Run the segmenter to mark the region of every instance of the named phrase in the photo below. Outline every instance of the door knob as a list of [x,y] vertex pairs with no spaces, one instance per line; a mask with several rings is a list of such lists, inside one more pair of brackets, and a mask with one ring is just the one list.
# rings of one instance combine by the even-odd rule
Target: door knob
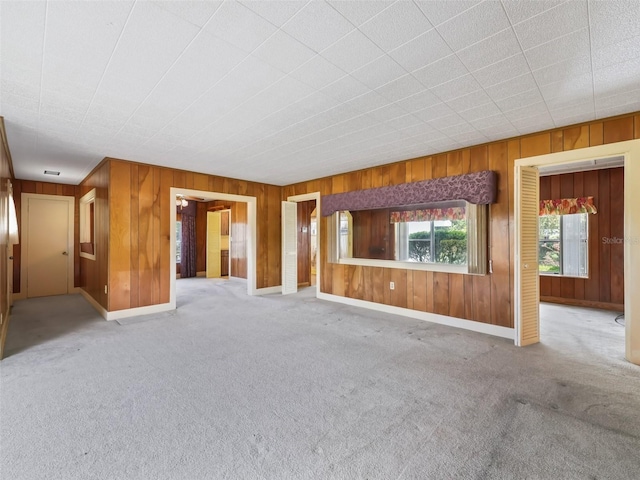
[[524,264],[524,268],[527,269],[528,269],[529,265],[528,264]]
[[68,254],[66,251],[61,253],[63,254],[61,255],[63,255],[67,256]]

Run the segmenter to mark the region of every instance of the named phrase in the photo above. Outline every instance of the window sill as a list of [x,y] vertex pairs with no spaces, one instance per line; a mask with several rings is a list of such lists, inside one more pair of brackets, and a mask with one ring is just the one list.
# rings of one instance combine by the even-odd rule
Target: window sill
[[469,274],[467,265],[452,265],[433,263],[405,262],[392,260],[365,259],[357,258],[342,258],[337,262],[340,264],[390,268],[439,272],[446,273]]
[[552,273],[543,272],[539,272],[539,276],[541,276],[553,278],[566,278],[583,279],[585,280],[589,278],[589,276],[567,275]]

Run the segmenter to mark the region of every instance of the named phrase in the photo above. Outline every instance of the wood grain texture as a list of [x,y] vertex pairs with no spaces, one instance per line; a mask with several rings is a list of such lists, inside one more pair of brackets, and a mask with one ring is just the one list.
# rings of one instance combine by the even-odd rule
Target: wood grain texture
[[540,295],[549,301],[564,300],[560,303],[582,306],[600,304],[609,304],[620,305],[624,303],[624,243],[606,242],[602,238],[624,238],[624,223],[623,219],[624,203],[624,168],[617,168],[541,177],[540,182],[540,198],[544,199],[586,196],[593,196],[598,212],[594,215],[589,215],[588,278],[573,278],[540,276]]
[[[515,180],[513,176],[515,159],[560,151],[584,148],[601,144],[605,141],[619,141],[633,135],[640,137],[637,114],[607,120],[566,127],[508,140],[415,159],[300,183],[282,188],[283,192],[301,194],[318,191],[322,184],[322,195],[412,181],[413,182],[450,175],[490,169],[498,172],[498,200],[490,208],[490,255],[494,273],[483,276],[464,275],[457,277],[452,274],[369,267],[343,269],[343,265],[332,264],[327,261],[326,250],[328,246],[326,237],[322,238],[320,251],[322,272],[321,291],[380,303],[399,304],[416,310],[444,314],[513,328],[514,254],[514,202]],[[541,283],[541,289],[548,295],[562,290],[586,301],[595,293],[600,302],[600,259],[596,256],[590,259],[591,279],[563,283],[557,278],[546,284]],[[598,185],[598,173],[594,177],[587,171],[578,179],[574,176],[573,181],[556,179],[546,187],[548,194],[560,195],[561,189],[576,191],[582,185],[586,192],[593,184]],[[613,298],[623,290],[622,275],[611,274],[607,277],[609,297]],[[598,221],[591,221],[589,234],[592,239],[600,238]],[[407,290],[390,292],[388,283],[393,277]],[[620,255],[614,252],[610,257],[612,271],[623,271],[612,261]],[[322,226],[326,229],[327,217],[321,217]],[[623,133],[613,133],[617,128]]]

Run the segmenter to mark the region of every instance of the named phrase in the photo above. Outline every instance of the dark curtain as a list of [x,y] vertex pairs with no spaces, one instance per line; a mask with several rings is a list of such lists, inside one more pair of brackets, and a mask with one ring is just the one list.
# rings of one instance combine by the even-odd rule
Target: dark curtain
[[182,223],[182,236],[180,278],[192,277],[196,277],[196,228],[195,224],[196,210],[196,202],[190,201],[186,207],[178,207],[181,213]]

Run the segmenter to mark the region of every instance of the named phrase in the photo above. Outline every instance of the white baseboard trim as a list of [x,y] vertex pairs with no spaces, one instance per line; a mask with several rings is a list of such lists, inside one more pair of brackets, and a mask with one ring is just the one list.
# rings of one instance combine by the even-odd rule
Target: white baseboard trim
[[281,293],[282,291],[282,286],[273,286],[275,287],[270,287],[255,289],[253,293],[255,295],[265,295],[270,294]]
[[344,304],[383,312],[417,319],[439,324],[473,331],[481,333],[513,340],[514,336],[515,330],[511,328],[447,316],[377,303],[330,294],[318,292],[317,298]]
[[105,319],[109,321],[114,320],[136,316],[163,312],[176,309],[169,303],[126,309],[114,311],[107,311],[92,297],[88,293],[81,289],[80,292]]
[[103,318],[107,319],[108,311],[105,309],[87,292],[83,289],[80,289],[80,294],[98,311]]

